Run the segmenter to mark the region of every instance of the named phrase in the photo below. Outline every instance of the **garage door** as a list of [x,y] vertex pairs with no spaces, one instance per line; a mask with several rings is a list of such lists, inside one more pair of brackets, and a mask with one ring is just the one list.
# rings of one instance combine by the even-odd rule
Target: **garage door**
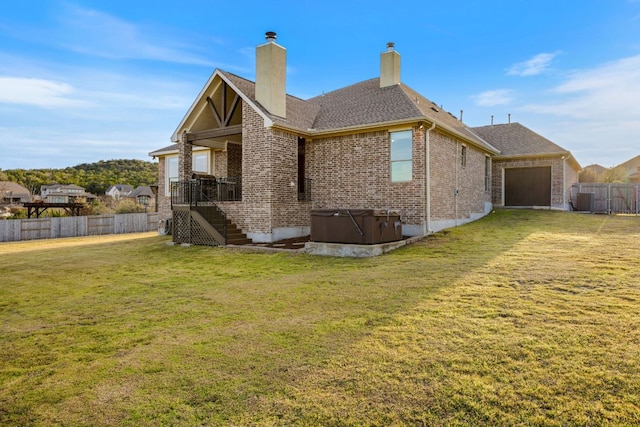
[[550,206],[551,202],[551,167],[530,167],[528,168],[515,168],[505,169],[505,206]]

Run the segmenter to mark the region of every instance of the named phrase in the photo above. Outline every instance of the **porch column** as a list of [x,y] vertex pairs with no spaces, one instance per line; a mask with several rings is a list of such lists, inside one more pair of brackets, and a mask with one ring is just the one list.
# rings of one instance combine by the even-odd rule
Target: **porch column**
[[187,181],[191,179],[192,173],[192,145],[188,142],[187,133],[186,131],[181,134],[181,140],[179,144],[179,154],[178,165],[179,179],[182,181]]

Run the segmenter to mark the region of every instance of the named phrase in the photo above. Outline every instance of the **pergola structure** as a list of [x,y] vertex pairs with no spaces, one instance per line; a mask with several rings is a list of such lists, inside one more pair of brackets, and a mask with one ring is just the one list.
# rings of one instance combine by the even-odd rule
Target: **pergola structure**
[[27,208],[28,219],[35,213],[36,218],[39,218],[41,214],[49,208],[61,208],[65,210],[69,215],[74,216],[81,216],[81,209],[86,205],[83,203],[57,203],[31,202],[29,203],[24,203],[23,206]]

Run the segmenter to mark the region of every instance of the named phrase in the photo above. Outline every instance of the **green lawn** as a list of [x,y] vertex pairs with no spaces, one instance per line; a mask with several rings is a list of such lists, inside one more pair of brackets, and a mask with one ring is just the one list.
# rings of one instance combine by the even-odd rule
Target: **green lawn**
[[0,426],[85,426],[300,425],[308,426],[471,425],[640,425],[640,217],[614,217],[553,212],[503,210],[475,223],[433,235],[420,242],[374,259],[340,259],[283,253],[274,254],[205,247],[167,246],[169,238],[148,234],[0,244]]

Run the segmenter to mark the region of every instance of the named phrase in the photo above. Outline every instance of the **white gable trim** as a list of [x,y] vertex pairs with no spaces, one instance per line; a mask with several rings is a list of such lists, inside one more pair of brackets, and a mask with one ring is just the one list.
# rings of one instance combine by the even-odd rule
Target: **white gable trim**
[[200,100],[204,97],[206,93],[213,83],[214,79],[218,76],[240,96],[242,100],[251,106],[264,120],[264,127],[270,127],[273,125],[273,121],[256,105],[254,101],[250,99],[241,91],[218,69],[216,69],[210,77],[202,89],[181,121],[171,137],[171,141],[175,143],[180,141],[180,132],[187,120],[193,113]]

